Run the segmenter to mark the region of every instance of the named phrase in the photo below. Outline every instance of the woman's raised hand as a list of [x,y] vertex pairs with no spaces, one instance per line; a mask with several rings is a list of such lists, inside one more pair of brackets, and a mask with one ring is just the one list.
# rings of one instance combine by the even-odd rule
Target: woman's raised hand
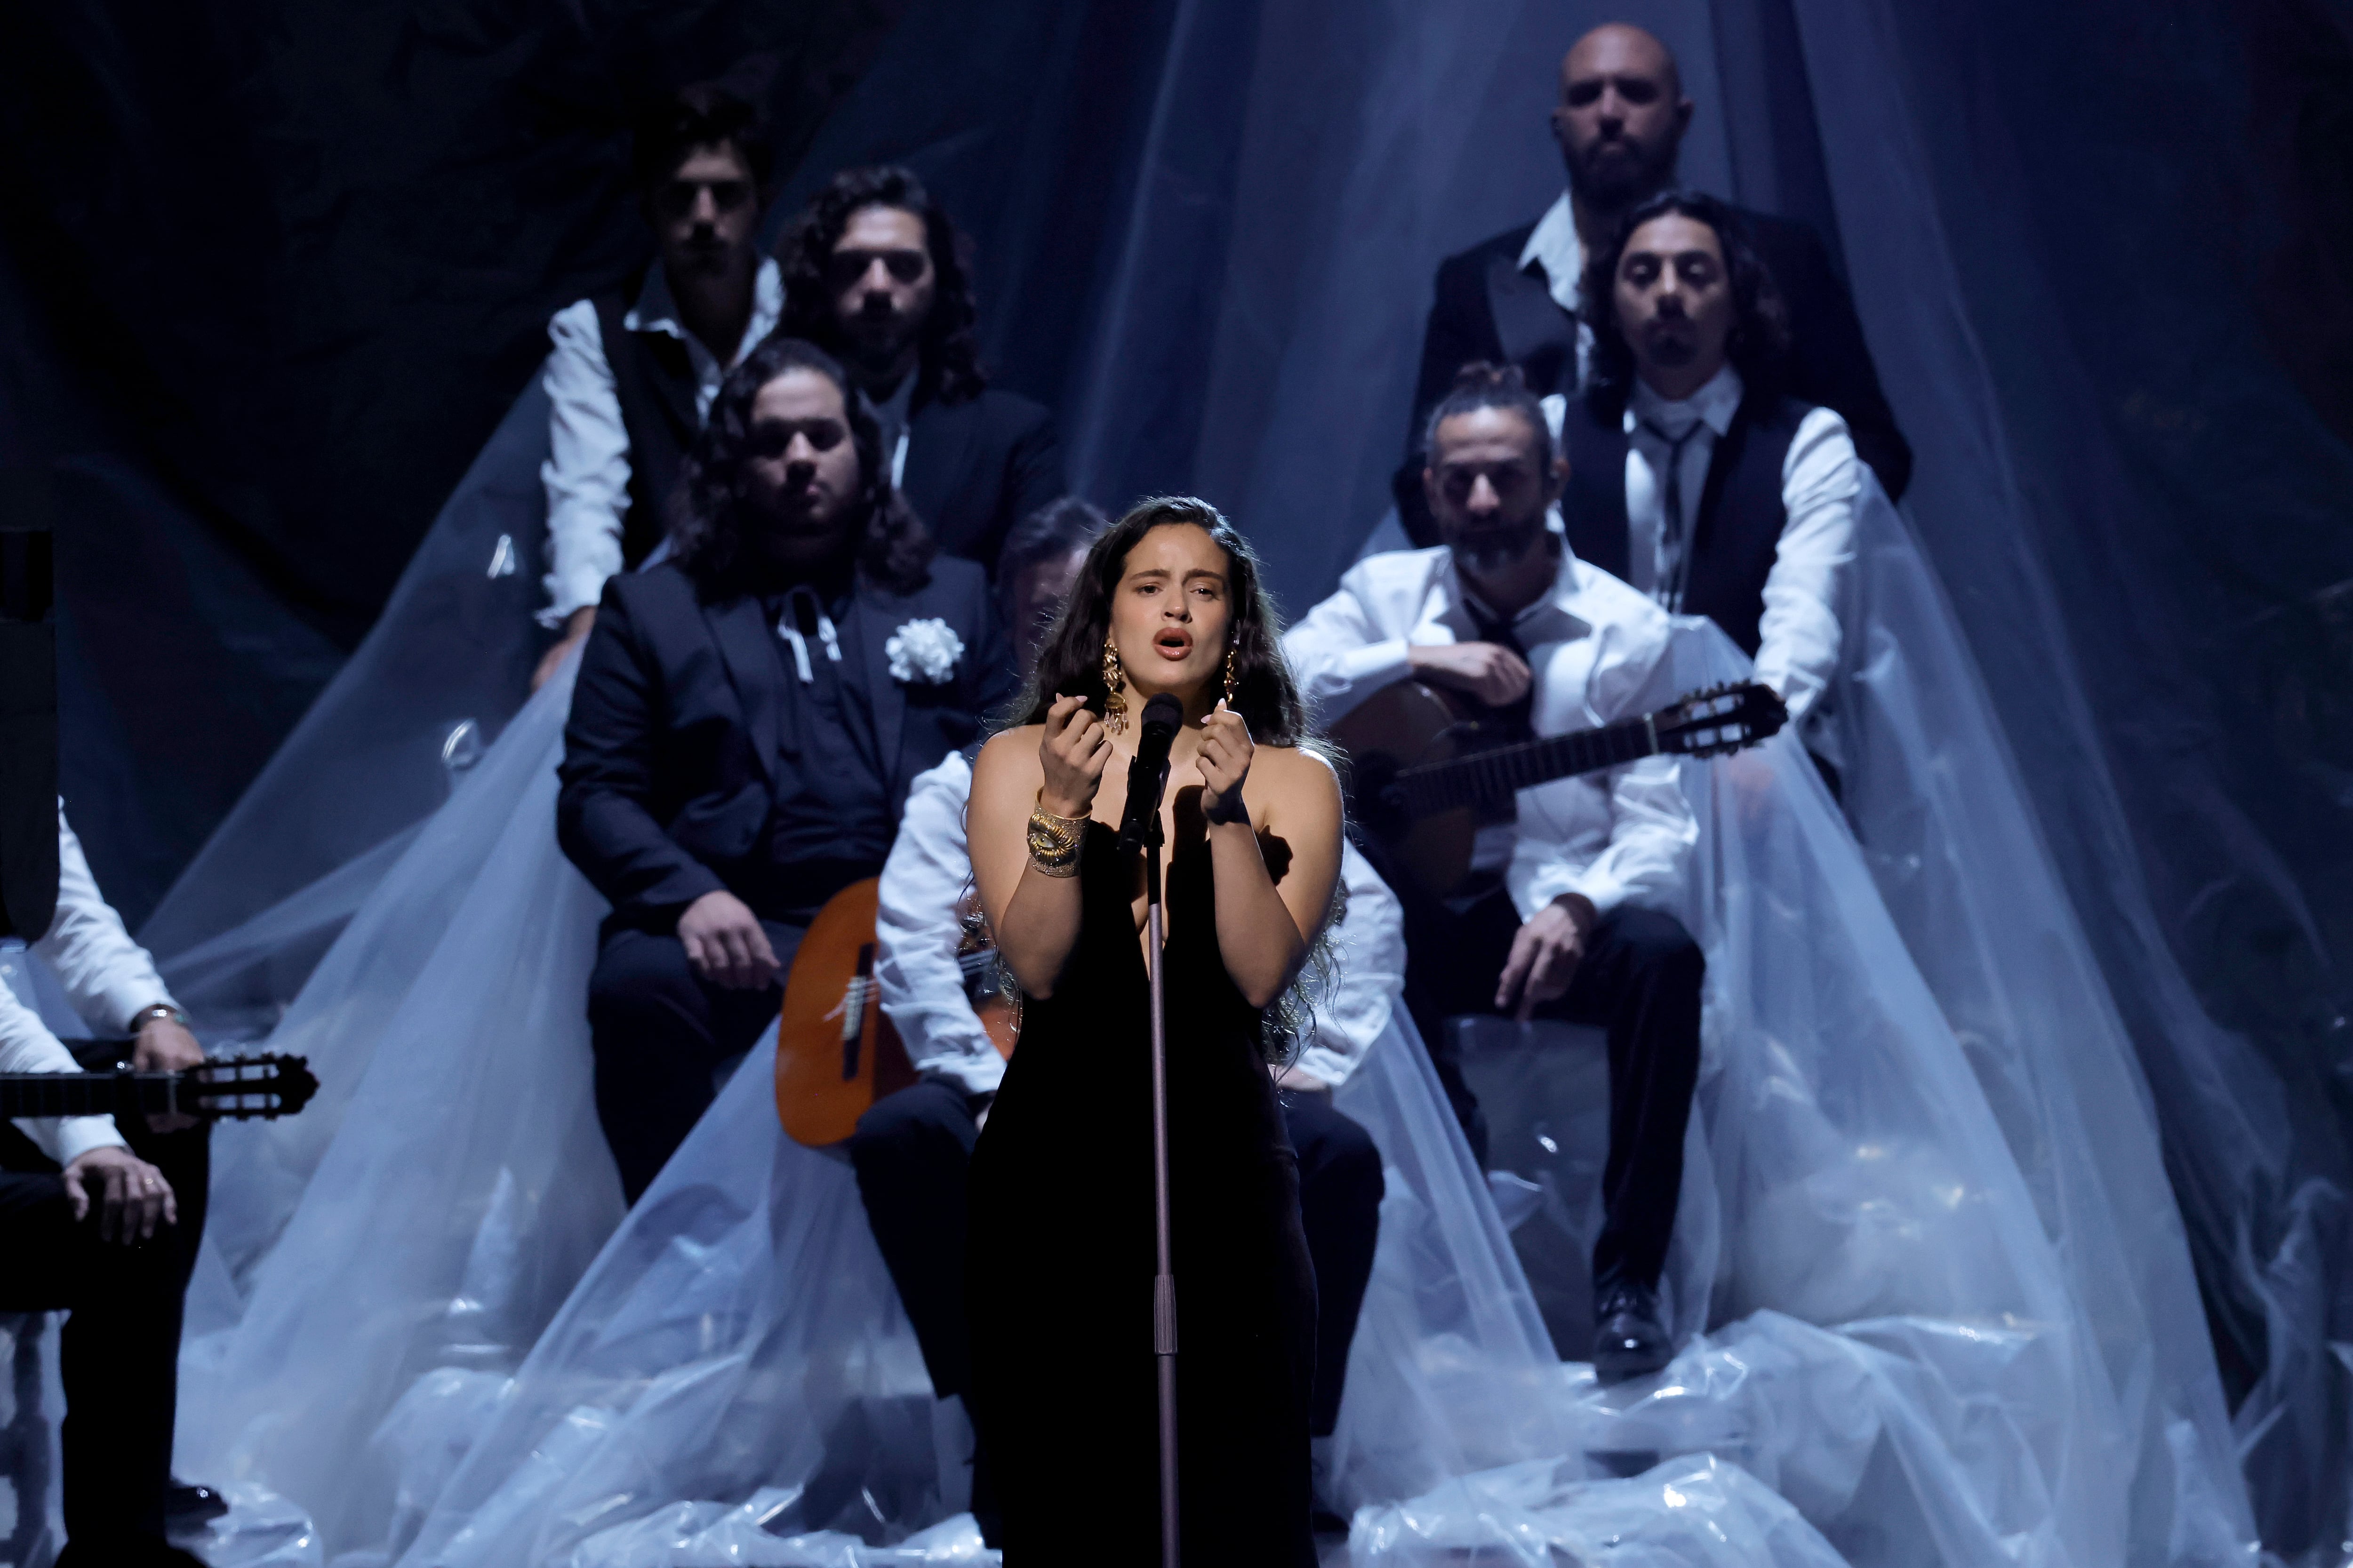
[[1058,695],[1046,717],[1039,752],[1043,777],[1040,804],[1049,814],[1080,819],[1088,816],[1113,749],[1109,731],[1080,696]]
[[1250,820],[1242,792],[1255,750],[1246,721],[1221,700],[1203,722],[1198,764],[1205,784],[1201,804],[1206,816],[1213,823]]

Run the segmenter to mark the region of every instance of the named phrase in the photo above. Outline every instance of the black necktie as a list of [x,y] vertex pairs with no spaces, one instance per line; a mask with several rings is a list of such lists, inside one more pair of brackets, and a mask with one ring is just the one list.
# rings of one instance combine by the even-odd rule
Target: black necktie
[[1686,549],[1684,515],[1682,503],[1681,455],[1686,445],[1704,426],[1704,421],[1694,418],[1680,437],[1672,437],[1656,424],[1646,420],[1642,426],[1669,447],[1663,479],[1658,579],[1653,587],[1653,597],[1670,612],[1680,612],[1685,575]]

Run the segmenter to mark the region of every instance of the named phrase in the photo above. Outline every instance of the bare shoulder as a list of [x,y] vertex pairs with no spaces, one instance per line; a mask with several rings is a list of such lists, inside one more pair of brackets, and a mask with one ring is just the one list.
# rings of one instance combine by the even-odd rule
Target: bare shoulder
[[1044,725],[1029,724],[1000,731],[985,743],[975,764],[976,782],[982,778],[1017,780],[1022,777],[1040,774],[1039,747],[1044,732]]
[[1337,775],[1330,761],[1315,750],[1287,746],[1261,745],[1255,748],[1251,763],[1251,779],[1266,787],[1271,803],[1304,806],[1328,804],[1336,806],[1341,795]]

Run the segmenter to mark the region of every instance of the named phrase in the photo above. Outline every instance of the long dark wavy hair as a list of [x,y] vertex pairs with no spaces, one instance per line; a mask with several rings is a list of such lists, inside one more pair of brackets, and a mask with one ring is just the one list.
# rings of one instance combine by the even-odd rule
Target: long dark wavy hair
[[1614,281],[1630,237],[1643,225],[1666,215],[1681,216],[1706,225],[1715,232],[1724,257],[1735,310],[1735,325],[1727,342],[1727,356],[1748,389],[1768,395],[1782,390],[1790,340],[1787,309],[1779,292],[1737,214],[1719,199],[1704,194],[1670,190],[1636,204],[1617,226],[1609,242],[1591,258],[1583,275],[1581,315],[1593,332],[1588,395],[1610,413],[1621,413],[1635,374],[1634,355],[1616,320]]
[[842,367],[824,351],[808,342],[772,334],[730,373],[714,397],[702,432],[683,463],[669,530],[673,557],[709,598],[753,588],[763,563],[744,548],[747,529],[757,527],[748,504],[746,470],[751,455],[751,418],[754,405],[762,388],[790,371],[806,370],[824,376],[839,390],[860,472],[855,563],[868,578],[895,592],[909,592],[924,582],[935,546],[928,530],[891,484],[877,423],[852,392]]
[[917,398],[955,404],[977,396],[987,383],[976,353],[976,306],[962,235],[913,173],[900,165],[852,168],[839,173],[794,221],[777,246],[786,300],[778,331],[817,343],[837,343],[840,333],[826,266],[853,216],[866,207],[881,206],[911,213],[923,220],[934,281],[934,302],[920,336]]
[[1306,711],[1280,646],[1281,623],[1263,587],[1261,570],[1249,543],[1214,506],[1192,497],[1157,497],[1140,501],[1095,538],[1075,585],[1044,645],[1031,680],[1008,710],[1006,727],[1043,722],[1058,693],[1084,695],[1089,708],[1100,715],[1108,693],[1102,674],[1103,648],[1110,630],[1112,603],[1129,552],[1149,530],[1168,524],[1202,528],[1229,556],[1229,646],[1235,657],[1236,686],[1230,708],[1243,717],[1256,743],[1299,747],[1314,742]]
[[[1213,505],[1193,497],[1155,497],[1140,501],[1095,538],[1077,583],[1047,639],[1032,678],[1003,716],[1002,729],[1043,722],[1057,694],[1084,694],[1089,708],[1100,715],[1107,694],[1101,669],[1113,596],[1130,551],[1154,527],[1176,524],[1201,527],[1229,556],[1229,645],[1235,656],[1236,683],[1230,710],[1243,716],[1254,742],[1309,749],[1332,761],[1331,752],[1312,731],[1304,705],[1281,648],[1281,623],[1264,589],[1260,565],[1247,541]],[[1345,884],[1335,882],[1332,910],[1293,984],[1261,1014],[1261,1051],[1271,1064],[1287,1065],[1313,1035],[1315,1008],[1337,978],[1327,931],[1345,910]]]

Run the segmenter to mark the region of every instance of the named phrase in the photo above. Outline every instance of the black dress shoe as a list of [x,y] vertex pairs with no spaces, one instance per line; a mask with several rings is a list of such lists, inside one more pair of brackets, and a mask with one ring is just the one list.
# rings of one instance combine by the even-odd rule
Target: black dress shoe
[[216,1490],[207,1486],[183,1482],[174,1478],[165,1490],[164,1511],[167,1529],[174,1531],[191,1531],[226,1515],[231,1505]]
[[1659,1316],[1656,1289],[1637,1285],[1619,1285],[1605,1292],[1597,1305],[1593,1362],[1599,1382],[1606,1386],[1656,1373],[1667,1365],[1672,1357],[1672,1342]]

